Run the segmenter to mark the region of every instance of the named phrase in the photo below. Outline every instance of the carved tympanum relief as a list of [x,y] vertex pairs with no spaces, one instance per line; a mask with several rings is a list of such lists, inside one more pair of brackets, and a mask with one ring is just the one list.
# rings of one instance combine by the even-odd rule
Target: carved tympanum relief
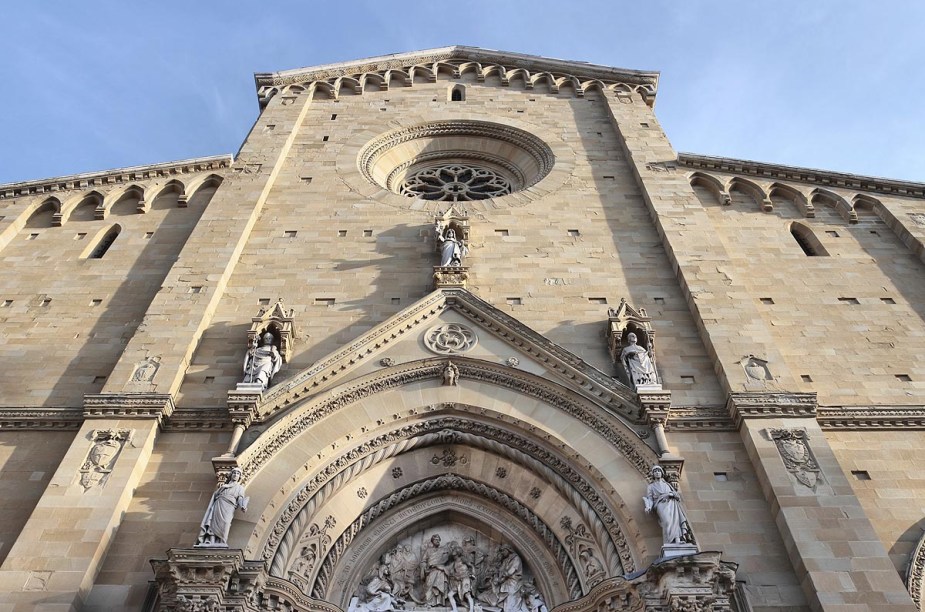
[[388,548],[364,573],[357,591],[351,599],[348,612],[381,612],[393,610],[429,610],[464,609],[472,612],[477,609],[487,612],[536,612],[546,610],[544,598],[535,585],[532,573],[517,550],[511,544],[496,541],[472,527],[452,524],[426,529],[404,538]]
[[133,430],[124,430],[106,429],[104,430],[93,430],[90,435],[91,446],[86,459],[79,470],[80,474],[79,481],[85,492],[93,488],[102,488],[106,483],[115,463],[125,444],[131,441]]
[[776,445],[787,469],[795,477],[798,482],[815,491],[817,486],[822,480],[821,471],[810,448],[808,433],[802,429],[792,429],[779,428],[769,430],[769,435]]

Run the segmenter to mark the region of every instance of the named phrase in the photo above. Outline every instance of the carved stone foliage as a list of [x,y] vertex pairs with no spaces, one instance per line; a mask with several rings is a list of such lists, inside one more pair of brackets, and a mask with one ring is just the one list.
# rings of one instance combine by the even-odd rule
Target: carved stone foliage
[[451,323],[433,327],[426,332],[423,339],[425,346],[434,353],[442,355],[450,355],[468,352],[478,344],[478,337],[472,328],[462,324]]
[[[464,416],[434,416],[429,419],[378,436],[341,456],[320,470],[316,476],[301,488],[278,517],[263,548],[262,557],[271,563],[271,571],[280,576],[297,551],[296,542],[320,505],[353,477],[379,462],[414,449],[432,445],[461,444],[483,448],[506,457],[532,470],[571,501],[604,553],[604,565],[613,571],[630,572],[636,568],[633,556],[609,501],[601,492],[600,484],[589,481],[568,461],[545,446],[513,431]],[[453,446],[445,446],[432,454],[431,463],[448,468],[469,462],[468,456],[459,454]],[[534,498],[539,498],[542,493],[538,488]],[[619,498],[612,503],[622,504]]]
[[546,605],[542,594],[535,583],[531,569],[514,545],[495,539],[472,527],[451,523],[425,528],[402,538],[365,568],[359,587],[350,600],[348,612],[376,612],[399,609],[410,611],[450,607],[501,609],[513,612],[530,612]]
[[434,289],[447,288],[466,288],[469,278],[469,271],[468,267],[456,266],[435,266],[433,275],[434,285]]
[[822,480],[821,471],[809,445],[809,437],[805,429],[792,429],[778,428],[769,430],[769,435],[776,445],[787,469],[801,484],[815,491],[817,486]]
[[95,488],[102,488],[106,483],[116,461],[126,443],[131,441],[133,430],[125,430],[105,429],[103,430],[93,430],[90,435],[91,446],[86,459],[79,470],[80,474],[79,481],[85,492]]

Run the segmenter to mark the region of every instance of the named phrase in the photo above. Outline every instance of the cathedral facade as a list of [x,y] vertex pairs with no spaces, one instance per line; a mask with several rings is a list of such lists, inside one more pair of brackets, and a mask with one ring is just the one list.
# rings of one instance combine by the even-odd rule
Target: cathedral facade
[[255,76],[260,115],[235,158],[226,155],[0,186],[0,485],[5,491],[0,529],[0,610],[62,610],[417,612],[921,610],[925,484],[920,457],[925,432],[925,184],[674,152],[654,113],[659,74],[458,46]]

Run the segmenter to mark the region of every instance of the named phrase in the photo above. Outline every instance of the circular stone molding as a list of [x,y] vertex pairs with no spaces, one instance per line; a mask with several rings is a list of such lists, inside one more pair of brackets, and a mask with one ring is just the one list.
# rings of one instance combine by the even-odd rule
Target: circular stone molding
[[475,347],[478,341],[476,333],[466,325],[452,323],[433,327],[426,332],[423,339],[425,346],[432,352],[442,355],[452,355],[466,352]]
[[394,193],[427,200],[464,201],[499,197],[528,188],[543,179],[553,168],[555,156],[547,144],[529,132],[509,126],[481,121],[441,121],[426,123],[381,135],[363,147],[358,158],[359,169],[367,180]]

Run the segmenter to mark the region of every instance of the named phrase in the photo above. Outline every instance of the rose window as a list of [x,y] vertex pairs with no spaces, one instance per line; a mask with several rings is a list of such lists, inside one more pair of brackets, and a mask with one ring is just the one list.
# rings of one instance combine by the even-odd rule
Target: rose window
[[406,177],[399,188],[400,194],[435,201],[471,201],[503,196],[512,192],[511,182],[498,172],[486,167],[458,164],[444,164],[424,168]]

